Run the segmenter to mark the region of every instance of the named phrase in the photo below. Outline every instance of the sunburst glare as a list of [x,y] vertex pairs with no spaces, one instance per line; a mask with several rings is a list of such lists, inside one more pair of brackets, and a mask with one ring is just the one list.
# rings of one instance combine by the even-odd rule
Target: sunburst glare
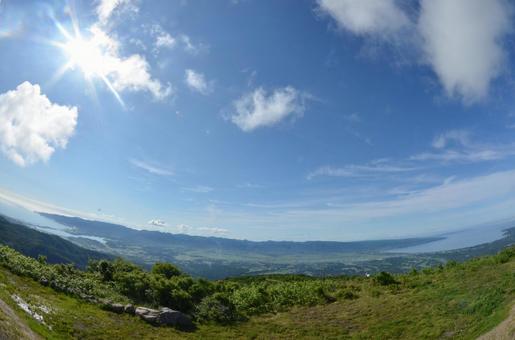
[[57,81],[65,73],[70,70],[79,69],[83,74],[90,86],[94,89],[94,80],[99,79],[105,84],[122,106],[125,106],[122,98],[109,79],[108,75],[115,66],[116,60],[109,52],[112,47],[103,35],[96,31],[94,27],[90,28],[88,38],[84,37],[72,16],[74,31],[73,35],[67,31],[60,23],[56,21],[56,25],[63,37],[65,41],[53,41],[52,44],[60,49],[67,58],[66,62],[54,75],[52,82]]

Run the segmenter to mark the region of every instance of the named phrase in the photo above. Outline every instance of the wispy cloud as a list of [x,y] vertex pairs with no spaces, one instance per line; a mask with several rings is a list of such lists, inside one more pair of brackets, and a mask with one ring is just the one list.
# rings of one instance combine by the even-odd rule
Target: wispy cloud
[[347,121],[351,123],[357,123],[361,122],[361,118],[359,114],[357,113],[350,113],[352,114],[343,115],[343,118]]
[[175,174],[172,170],[155,165],[147,162],[135,159],[129,159],[130,163],[136,167],[141,169],[151,174],[162,176],[172,176]]
[[202,233],[218,235],[224,235],[228,233],[229,231],[228,229],[215,227],[200,227],[196,229]]
[[439,135],[432,141],[432,147],[437,151],[426,152],[411,156],[409,160],[418,161],[437,161],[447,163],[456,162],[471,163],[498,160],[504,159],[515,155],[515,144],[492,144],[482,143],[474,141],[471,132],[466,130],[450,130]]
[[187,69],[185,72],[185,81],[188,87],[192,90],[205,95],[209,94],[212,90],[212,83],[207,81],[204,74],[195,71],[191,69]]
[[208,193],[213,191],[215,189],[213,188],[208,186],[198,185],[196,186],[183,188],[183,190],[192,192],[197,193]]
[[365,165],[358,165],[354,164],[348,165],[342,167],[324,166],[317,169],[307,175],[308,180],[317,177],[323,176],[338,177],[370,177],[380,175],[412,172],[419,169],[413,166],[407,166],[393,163],[389,160],[384,159],[380,159]]
[[209,48],[206,44],[200,43],[193,43],[192,39],[189,36],[185,34],[180,34],[179,38],[182,43],[184,47],[184,50],[192,55],[196,55],[200,54],[200,53],[208,50]]

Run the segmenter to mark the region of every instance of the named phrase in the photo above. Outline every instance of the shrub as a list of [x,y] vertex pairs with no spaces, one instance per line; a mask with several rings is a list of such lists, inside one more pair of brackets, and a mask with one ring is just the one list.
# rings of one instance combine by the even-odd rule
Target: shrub
[[375,277],[375,282],[376,282],[381,285],[385,286],[394,284],[398,284],[398,283],[395,279],[390,273],[382,271],[377,275]]
[[178,276],[182,274],[180,270],[175,266],[169,263],[164,263],[158,262],[153,265],[151,272],[155,275],[159,275],[163,276],[168,279],[169,279],[174,276]]
[[195,309],[195,317],[198,322],[214,322],[222,324],[228,324],[245,319],[241,315],[237,310],[236,307],[224,293],[216,293],[212,295],[205,297]]

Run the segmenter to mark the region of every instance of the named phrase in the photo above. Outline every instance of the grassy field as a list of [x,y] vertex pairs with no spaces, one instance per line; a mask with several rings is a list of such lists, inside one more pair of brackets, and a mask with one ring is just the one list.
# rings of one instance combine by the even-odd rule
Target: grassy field
[[[453,263],[421,272],[395,276],[397,284],[381,285],[373,278],[355,277],[332,278],[336,284],[331,292],[336,301],[311,306],[293,307],[285,311],[252,316],[249,320],[226,326],[214,324],[200,324],[194,332],[181,332],[171,328],[153,327],[132,316],[115,314],[103,310],[98,307],[42,286],[31,279],[14,275],[5,269],[0,269],[0,299],[7,303],[29,327],[44,338],[58,339],[81,338],[105,339],[140,338],[148,339],[169,338],[247,338],[258,339],[281,338],[300,338],[409,339],[430,339],[443,338],[472,339],[489,330],[504,319],[515,300],[515,264],[514,249],[508,254],[486,257],[459,264]],[[295,282],[295,277],[273,277],[237,279],[252,286],[264,281],[268,285],[279,284],[283,287],[290,282]],[[43,316],[44,324],[38,322],[18,307],[13,299],[13,295],[19,296]],[[9,330],[9,325],[1,321],[5,318],[0,311],[0,335],[11,333],[15,339],[17,330]]]

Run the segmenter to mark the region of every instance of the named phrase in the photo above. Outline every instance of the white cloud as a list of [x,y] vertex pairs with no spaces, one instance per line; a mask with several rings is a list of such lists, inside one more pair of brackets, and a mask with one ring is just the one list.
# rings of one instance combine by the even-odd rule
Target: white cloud
[[165,221],[157,219],[153,219],[149,221],[148,224],[151,225],[158,227],[167,227],[167,223]]
[[472,102],[482,99],[487,96],[491,81],[499,75],[502,70],[505,54],[503,47],[502,38],[511,31],[510,17],[512,11],[507,1],[501,0],[486,1],[482,0],[423,0],[421,4],[421,13],[418,26],[420,33],[424,40],[423,47],[428,62],[433,68],[449,96],[460,96],[467,102]]
[[155,46],[158,48],[166,47],[167,48],[172,48],[175,44],[176,41],[175,40],[170,34],[166,32],[162,32],[161,34],[156,37]]
[[135,159],[129,159],[130,163],[137,167],[151,174],[162,176],[173,176],[174,172],[171,170],[151,164],[150,163]]
[[127,57],[121,56],[119,52],[120,46],[120,42],[98,25],[93,25],[90,29],[91,36],[88,41],[100,52],[99,60],[102,61],[96,67],[96,73],[99,73],[108,78],[116,91],[146,91],[151,93],[155,99],[162,100],[171,95],[172,89],[170,85],[164,85],[158,80],[152,77],[149,64],[144,56],[138,54],[134,54]]
[[187,69],[185,72],[185,81],[189,88],[202,94],[206,95],[211,92],[211,86],[206,80],[204,75],[191,69]]
[[34,85],[28,82],[23,82],[15,90],[9,91],[0,95],[0,148],[5,155],[19,166],[26,166],[41,161],[47,162],[57,148],[65,148],[69,139],[73,134],[77,123],[78,111],[76,107],[62,106],[51,102],[41,91],[39,85]]
[[154,44],[154,50],[156,53],[159,49],[166,48],[173,48],[177,43],[176,39],[165,30],[164,30],[162,26],[158,24],[154,24],[150,26],[144,26],[148,31],[149,34],[155,39]]
[[230,231],[228,230],[223,228],[211,227],[201,227],[197,228],[198,231],[204,234],[223,235],[227,234]]
[[421,0],[420,11],[409,16],[396,0],[318,0],[318,10],[329,15],[338,23],[339,27],[354,34],[371,39],[379,38],[392,43],[406,51],[410,55],[423,59],[418,60],[432,68],[449,97],[458,97],[468,104],[480,101],[487,97],[492,81],[502,74],[506,57],[506,53],[503,40],[512,30],[511,18],[513,13],[513,6],[508,0]]
[[426,152],[412,156],[410,159],[414,161],[437,161],[445,163],[458,162],[465,163],[469,163],[499,160],[504,159],[515,155],[515,145],[511,144],[497,144],[493,145],[489,144],[476,142],[472,140],[472,134],[466,130],[450,130],[439,135],[432,141],[432,146],[438,152]]
[[109,20],[115,11],[116,10],[123,7],[137,12],[138,8],[136,5],[134,0],[100,0],[96,8],[96,12],[100,22],[105,23]]
[[339,27],[359,35],[372,34],[387,37],[392,35],[409,26],[411,22],[406,15],[397,5],[395,0],[318,0],[319,9],[323,12],[328,14],[335,20]]
[[[133,92],[144,91],[151,93],[154,98],[158,100],[163,100],[172,94],[172,88],[170,84],[163,84],[151,75],[151,67],[144,55],[138,54],[134,54],[127,56],[122,56],[120,52],[120,43],[115,34],[112,33],[113,25],[110,25],[110,18],[116,13],[124,9],[129,9],[135,13],[139,10],[135,0],[100,0],[96,8],[96,12],[98,17],[98,22],[94,23],[89,29],[90,36],[85,41],[89,49],[95,52],[98,62],[95,66],[95,73],[109,80],[114,91],[131,91]],[[160,33],[162,37],[155,42],[163,45],[171,43],[168,38],[174,39],[163,34],[167,33],[161,30]],[[121,101],[117,93],[116,94],[117,98]]]
[[450,142],[454,142],[464,146],[470,145],[470,132],[465,130],[451,130],[437,136],[433,141],[432,145],[434,148],[441,149],[447,146]]
[[262,127],[272,126],[289,117],[295,117],[300,116],[304,113],[304,108],[305,95],[301,94],[294,87],[289,86],[276,89],[268,95],[263,88],[259,88],[245,95],[233,103],[236,113],[229,119],[244,131],[248,132],[256,129]]
[[185,51],[193,55],[197,55],[203,51],[207,50],[208,46],[205,45],[200,43],[196,44],[194,44],[189,36],[185,34],[181,34],[183,35],[180,35],[180,40],[184,46]]
[[461,163],[472,163],[499,160],[515,155],[515,145],[491,146],[478,146],[480,145],[458,150],[454,149],[443,150],[442,152],[434,153],[429,152],[415,155],[410,158],[411,160],[420,161],[438,161],[446,163],[456,162]]
[[182,190],[198,193],[208,193],[213,191],[214,190],[212,187],[200,185],[197,185],[197,186],[186,188],[185,188]]
[[322,176],[337,177],[371,177],[380,175],[411,172],[417,170],[417,167],[392,164],[385,160],[378,160],[365,165],[357,165],[353,164],[342,167],[323,166],[308,174],[307,178],[311,179]]
[[359,114],[355,113],[350,114],[344,115],[343,114],[343,118],[347,121],[351,123],[357,123],[361,122],[361,118]]

